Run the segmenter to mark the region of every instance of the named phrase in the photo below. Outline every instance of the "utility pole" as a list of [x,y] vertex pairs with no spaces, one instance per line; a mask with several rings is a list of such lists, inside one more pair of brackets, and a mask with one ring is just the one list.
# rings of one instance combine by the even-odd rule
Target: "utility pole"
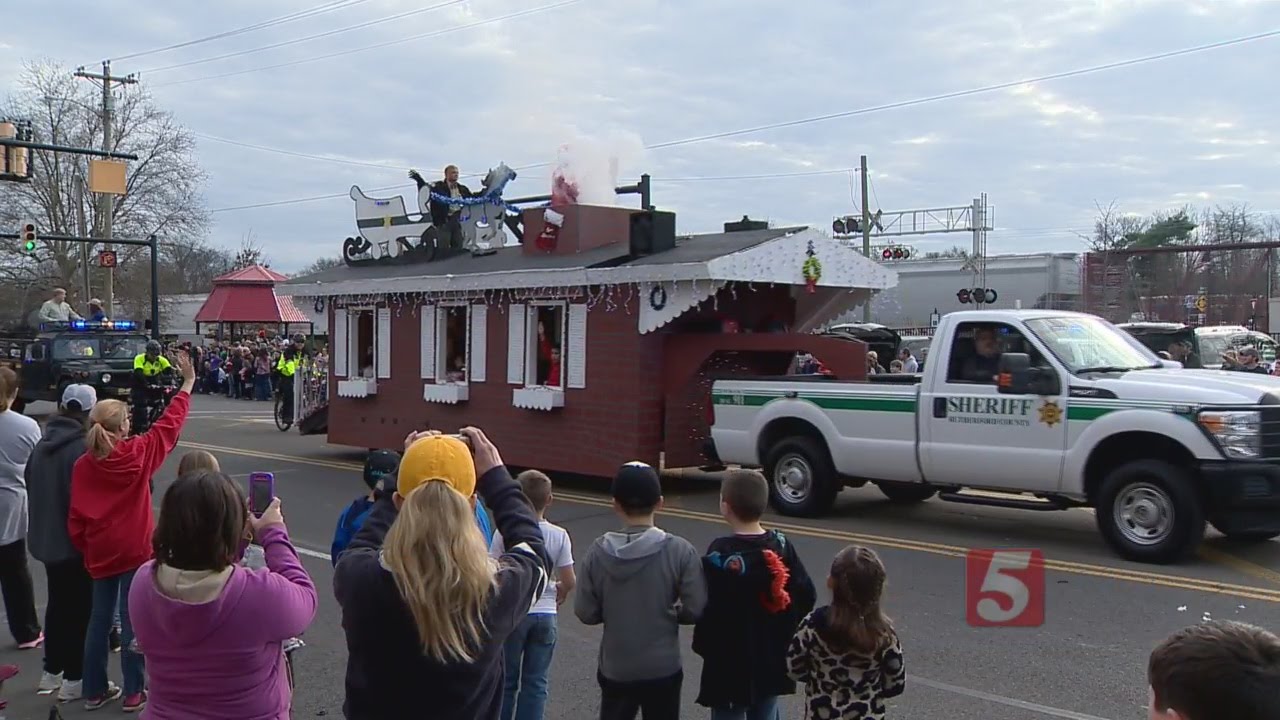
[[[871,253],[871,234],[868,189],[868,182],[867,157],[863,154],[860,158],[861,200],[861,224],[864,257],[870,259]],[[871,299],[869,293],[867,300],[864,304],[863,319],[865,323],[871,323]]]
[[[113,91],[115,85],[135,84],[137,79],[136,75],[122,76],[111,75],[110,60],[103,60],[101,74],[88,73],[82,67],[75,72],[75,77],[93,80],[100,83],[102,90],[102,105],[101,120],[103,127],[103,152],[112,153],[112,129],[114,100]],[[114,203],[111,195],[107,193],[99,193],[99,213],[102,223],[99,236],[103,241],[105,249],[110,249]],[[114,285],[114,268],[108,268],[104,300],[105,305],[104,310],[109,316],[113,313]]]
[[[84,210],[85,182],[83,177],[77,175],[74,180],[77,223],[76,234],[83,237],[89,236]],[[92,297],[89,260],[90,256],[90,249],[88,243],[81,243],[80,246],[83,277],[83,288],[84,294],[81,300],[82,304],[87,303]]]

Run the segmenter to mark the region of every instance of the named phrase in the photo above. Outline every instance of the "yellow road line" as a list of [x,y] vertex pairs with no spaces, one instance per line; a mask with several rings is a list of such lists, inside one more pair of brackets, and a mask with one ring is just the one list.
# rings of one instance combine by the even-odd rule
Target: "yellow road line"
[[1203,546],[1197,551],[1199,555],[1205,559],[1231,568],[1250,576],[1273,584],[1280,585],[1280,573],[1247,560],[1213,547]]
[[[1133,582],[1147,585],[1233,596],[1280,604],[1280,590],[1213,581],[1191,577],[1151,572],[1110,566],[1046,559],[1044,569],[1074,574]],[[857,543],[926,553],[948,557],[964,558],[971,548],[897,537],[850,532],[770,520],[770,526],[795,535]],[[325,460],[183,441],[178,444],[189,448],[342,470],[361,471],[362,464]],[[685,519],[716,523],[724,522],[719,515],[678,508],[665,508],[662,514]],[[602,498],[572,493],[557,493],[556,498],[561,501],[606,508],[612,507],[612,503]]]

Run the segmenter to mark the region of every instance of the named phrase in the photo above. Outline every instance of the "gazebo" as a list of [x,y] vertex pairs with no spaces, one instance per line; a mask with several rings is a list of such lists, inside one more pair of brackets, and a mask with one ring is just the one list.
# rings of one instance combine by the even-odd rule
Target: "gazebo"
[[307,325],[309,336],[314,329],[311,320],[294,305],[291,298],[278,296],[275,291],[275,285],[289,278],[262,266],[253,265],[220,276],[213,281],[214,288],[195,316],[196,330],[199,334],[202,325],[217,324],[217,337],[224,338],[224,330],[234,338],[249,325],[255,333],[261,328],[272,325],[287,335],[292,325]]

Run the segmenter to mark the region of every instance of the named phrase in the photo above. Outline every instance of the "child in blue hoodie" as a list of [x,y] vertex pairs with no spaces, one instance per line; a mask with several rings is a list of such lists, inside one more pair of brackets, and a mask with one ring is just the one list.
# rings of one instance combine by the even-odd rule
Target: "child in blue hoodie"
[[[370,490],[368,494],[355,499],[340,515],[331,547],[331,560],[335,568],[341,553],[345,550],[362,526],[372,509],[377,498],[384,492],[394,492],[396,488],[396,477],[401,457],[399,453],[391,450],[374,450],[367,456],[363,470],[363,480]],[[487,545],[491,543],[494,532],[491,521],[483,504],[477,501],[475,513],[477,522]]]

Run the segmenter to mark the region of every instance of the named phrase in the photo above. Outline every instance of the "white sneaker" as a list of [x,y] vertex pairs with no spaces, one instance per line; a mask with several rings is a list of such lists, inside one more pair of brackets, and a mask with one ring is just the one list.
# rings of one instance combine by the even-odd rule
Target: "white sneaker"
[[37,688],[37,695],[49,695],[61,688],[63,684],[63,675],[60,673],[55,675],[47,672],[43,672]]
[[64,681],[61,686],[57,698],[59,702],[68,702],[83,699],[82,681]]

